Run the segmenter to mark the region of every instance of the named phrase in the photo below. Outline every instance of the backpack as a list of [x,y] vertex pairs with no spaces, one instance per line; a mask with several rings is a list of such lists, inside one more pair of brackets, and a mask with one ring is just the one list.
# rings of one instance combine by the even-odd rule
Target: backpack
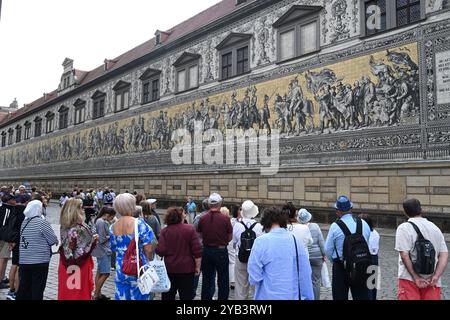
[[0,221],[0,240],[10,243],[14,243],[18,241],[19,237],[19,231],[17,228],[18,223],[20,223],[19,218],[19,214],[14,207],[2,206],[1,210],[5,212],[2,215],[2,221]]
[[434,274],[435,270],[436,262],[436,253],[435,249],[433,245],[429,240],[425,239],[423,235],[417,225],[411,222],[409,222],[413,227],[417,233],[418,237],[415,243],[413,251],[417,253],[415,260],[413,260],[410,252],[410,257],[412,262],[414,271],[419,274],[426,275],[430,275]]
[[113,201],[114,199],[112,194],[111,193],[107,193],[109,194],[106,194],[104,198],[105,198],[105,203],[113,203]]
[[256,234],[253,230],[253,228],[259,223],[255,222],[249,229],[245,223],[241,221],[240,223],[245,227],[245,231],[242,232],[241,235],[240,239],[241,241],[238,254],[238,258],[241,263],[248,263],[252,247],[256,238]]
[[372,265],[372,257],[367,242],[364,237],[362,232],[363,230],[363,224],[361,219],[357,218],[356,220],[357,226],[356,231],[353,235],[344,222],[340,220],[336,222],[341,229],[345,236],[343,248],[343,264],[346,275],[346,281],[348,285],[355,286],[366,286],[367,281],[369,276],[368,271],[369,266]]

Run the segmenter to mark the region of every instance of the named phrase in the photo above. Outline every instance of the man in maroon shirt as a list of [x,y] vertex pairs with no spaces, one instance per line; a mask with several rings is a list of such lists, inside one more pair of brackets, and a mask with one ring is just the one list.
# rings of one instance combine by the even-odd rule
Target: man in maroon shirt
[[216,271],[218,278],[218,300],[228,300],[229,294],[229,262],[227,246],[232,238],[232,226],[229,218],[219,212],[223,201],[222,197],[216,193],[212,193],[208,199],[209,209],[208,213],[201,218],[198,227],[198,232],[202,235],[204,250],[203,248],[202,269],[203,278],[202,287],[202,292],[201,296],[202,300],[212,300],[215,290],[215,277]]

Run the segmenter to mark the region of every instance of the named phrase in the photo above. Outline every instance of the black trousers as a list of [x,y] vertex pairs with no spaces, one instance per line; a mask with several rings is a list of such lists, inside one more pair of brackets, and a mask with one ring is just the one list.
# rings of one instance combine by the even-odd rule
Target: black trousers
[[351,291],[352,296],[353,300],[369,300],[369,290],[367,286],[358,287],[356,286],[349,286],[346,280],[346,276],[343,264],[339,262],[334,262],[332,270],[333,271],[332,278],[332,288],[333,300],[348,300],[349,290]]
[[45,264],[25,265],[20,265],[19,270],[19,279],[20,277],[19,291],[18,289],[16,300],[43,300],[44,291],[45,291],[48,273],[49,267],[49,263]]
[[218,295],[218,300],[223,301],[228,300],[230,287],[229,282],[229,258],[227,249],[213,248],[205,246],[203,250],[201,270],[203,275],[202,284],[201,300],[211,301],[213,298],[215,290],[215,282],[216,274],[217,272]]
[[168,300],[172,301],[175,300],[177,291],[179,294],[181,301],[188,301],[193,300],[192,294],[194,285],[194,273],[184,274],[173,274],[169,273],[168,275],[171,282],[171,287],[170,291],[166,293],[162,293],[162,300],[168,301]]

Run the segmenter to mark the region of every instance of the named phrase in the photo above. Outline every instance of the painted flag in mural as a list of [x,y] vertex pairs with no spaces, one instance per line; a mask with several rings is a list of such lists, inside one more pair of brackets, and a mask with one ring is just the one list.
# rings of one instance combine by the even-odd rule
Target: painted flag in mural
[[319,72],[307,71],[305,75],[305,76],[307,83],[307,87],[309,91],[315,94],[317,94],[319,91],[323,86],[330,85],[334,84],[338,80],[336,75],[333,70],[327,69],[325,68]]
[[411,59],[410,55],[404,52],[395,52],[387,50],[387,55],[388,61],[398,65],[404,65],[408,66],[412,70],[418,70],[418,67],[416,63]]

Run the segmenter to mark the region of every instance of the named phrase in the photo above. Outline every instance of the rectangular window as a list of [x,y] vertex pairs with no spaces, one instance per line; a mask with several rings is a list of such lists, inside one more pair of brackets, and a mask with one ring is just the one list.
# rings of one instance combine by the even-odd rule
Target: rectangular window
[[122,94],[117,94],[116,97],[116,111],[118,111],[122,110]]
[[145,82],[143,85],[143,103],[147,103],[150,102],[150,82]]
[[301,26],[300,33],[300,54],[302,55],[307,54],[313,52],[317,50],[317,22],[314,21],[314,22]]
[[25,127],[25,132],[24,139],[26,140],[30,139],[31,135],[31,125],[29,125]]
[[152,81],[152,92],[151,101],[155,101],[159,100],[160,96],[159,92],[160,90],[160,83],[159,79],[156,79]]
[[67,111],[65,112],[60,113],[59,120],[59,129],[64,129],[68,127],[68,113]]
[[10,131],[8,137],[8,145],[12,145],[13,143],[13,135],[14,135],[13,131]]
[[82,107],[76,107],[75,112],[75,124],[80,124],[84,122],[85,120],[85,106],[80,106]]
[[35,124],[35,137],[40,137],[42,133],[42,121],[37,121]]
[[119,91],[117,92],[115,97],[116,101],[116,106],[115,111],[118,112],[128,109],[130,104],[129,99],[129,90],[122,90],[124,91]]
[[95,101],[94,100],[93,109],[93,119],[96,119],[104,116],[104,109],[105,101],[104,99],[100,99]]
[[20,143],[22,138],[22,128],[20,127],[16,129],[16,143]]
[[396,0],[397,20],[397,26],[399,27],[407,25],[421,20],[421,7],[420,0]]
[[6,147],[6,134],[2,134],[1,142],[1,146],[4,147]]
[[248,50],[248,46],[245,47],[237,50],[237,75],[240,75],[245,73],[249,71],[249,61]]
[[46,133],[50,133],[53,132],[54,124],[54,117],[51,117],[47,119],[46,126]]
[[198,65],[196,65],[189,68],[189,89],[198,87]]
[[185,82],[186,80],[186,70],[179,70],[178,73],[177,78],[178,76],[177,82],[177,86],[178,90],[176,91],[181,92],[186,90]]
[[293,58],[295,55],[295,30],[293,29],[288,31],[287,31],[280,34],[280,58],[281,60],[285,60]]
[[125,91],[123,94],[123,101],[122,106],[123,104],[123,109],[128,109],[129,107],[129,91]]
[[231,77],[232,77],[232,52],[229,52],[229,53],[222,55],[222,73],[221,75],[222,79],[227,79]]

